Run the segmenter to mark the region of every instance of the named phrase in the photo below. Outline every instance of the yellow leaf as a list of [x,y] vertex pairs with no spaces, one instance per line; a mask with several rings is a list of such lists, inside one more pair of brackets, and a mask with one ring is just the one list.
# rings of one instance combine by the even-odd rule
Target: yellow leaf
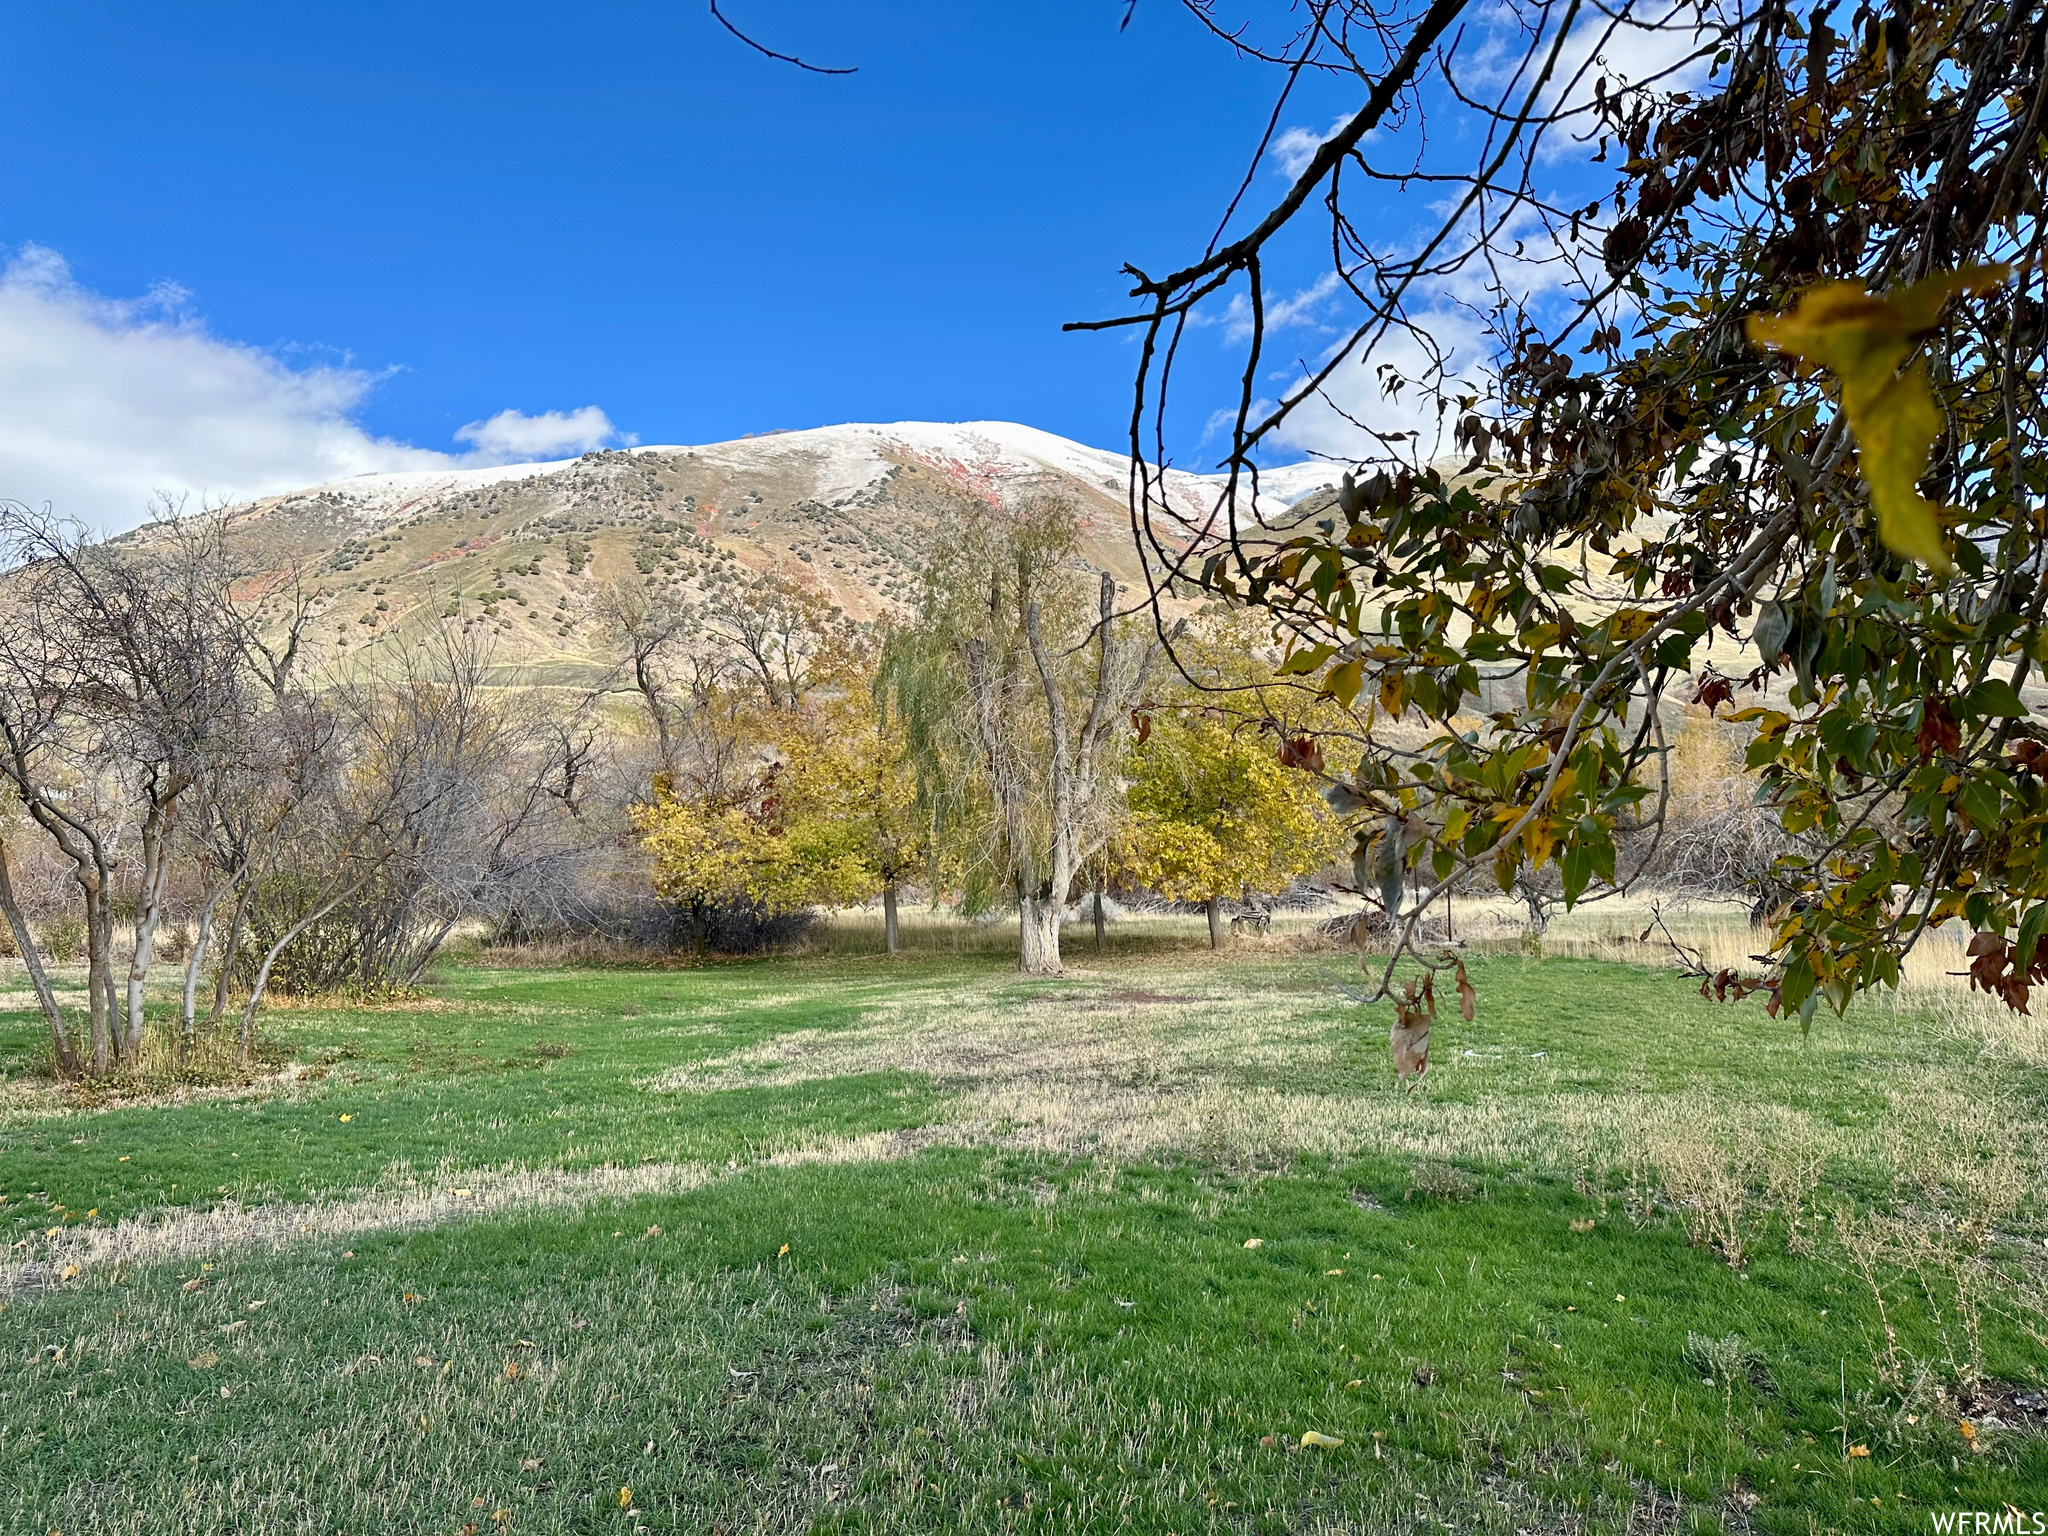
[[778,1253],[778,1257],[787,1255],[790,1251],[790,1246],[787,1242],[780,1246]]
[[620,1487],[618,1494],[618,1506],[622,1509],[631,1508],[633,1497],[631,1487]]
[[1861,1444],[1850,1447],[1847,1454],[1850,1459],[1860,1459],[1867,1458],[1871,1455],[1867,1446]]
[[60,1273],[60,1278],[66,1280],[76,1278],[81,1272],[81,1267],[76,1263],[72,1263],[65,1266]]
[[354,1117],[352,1113],[343,1113],[338,1116],[340,1123],[348,1123],[352,1121]]
[[1262,1245],[1263,1239],[1257,1237],[1253,1237],[1245,1240],[1242,1246],[1247,1249],[1256,1249]]
[[1345,1442],[1342,1438],[1330,1436],[1311,1430],[1303,1433],[1300,1440],[1301,1447],[1336,1448],[1343,1446]]
[[195,1370],[208,1369],[218,1364],[219,1358],[218,1353],[211,1351],[207,1351],[188,1360],[188,1365]]
[[1362,666],[1356,659],[1346,662],[1331,670],[1325,680],[1322,691],[1324,696],[1333,698],[1341,705],[1347,707],[1355,700],[1362,686]]
[[1856,442],[1880,537],[1888,547],[1941,573],[1951,565],[1935,510],[1915,489],[1944,420],[1920,360],[1900,372],[1921,335],[1932,328],[1943,304],[1951,294],[1983,291],[2004,280],[2010,269],[1998,264],[1935,275],[1891,295],[1873,296],[1858,282],[1821,283],[1807,289],[1793,308],[1776,316],[1751,315],[1746,325],[1752,341],[1779,348],[1834,373],[1840,381],[1842,407]]

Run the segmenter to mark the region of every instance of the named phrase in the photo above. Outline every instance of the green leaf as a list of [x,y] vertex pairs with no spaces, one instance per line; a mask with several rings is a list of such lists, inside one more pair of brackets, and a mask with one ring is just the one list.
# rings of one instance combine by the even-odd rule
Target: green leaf
[[1575,842],[1565,848],[1559,860],[1563,887],[1564,904],[1569,911],[1590,880],[1592,872],[1592,857],[1590,851],[1583,842]]
[[2048,903],[2037,903],[2026,912],[2021,921],[2014,947],[2013,969],[2022,976],[2029,970],[2044,926],[2048,926]]
[[2007,717],[2027,717],[2029,711],[2010,682],[2002,679],[1987,679],[1971,689],[1963,700],[1960,712],[1974,718]]
[[1390,816],[1380,837],[1376,852],[1374,872],[1380,896],[1390,919],[1399,915],[1402,905],[1405,881],[1405,869],[1402,853],[1403,831],[1400,819]]

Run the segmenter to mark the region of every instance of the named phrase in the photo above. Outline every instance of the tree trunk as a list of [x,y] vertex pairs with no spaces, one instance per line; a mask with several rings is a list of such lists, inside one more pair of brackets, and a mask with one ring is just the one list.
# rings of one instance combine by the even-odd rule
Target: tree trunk
[[1061,973],[1060,936],[1062,904],[1054,897],[1024,896],[1020,899],[1020,971],[1036,975],[1056,975]]
[[1212,949],[1219,949],[1223,947],[1222,908],[1221,898],[1212,896],[1205,902],[1209,939]]
[[246,1068],[252,1051],[254,1022],[276,959],[286,947],[305,931],[362,889],[381,867],[381,858],[361,879],[332,896],[328,901],[298,921],[270,947],[259,966],[242,1016],[237,1045],[237,1065]]
[[899,928],[897,890],[896,883],[893,878],[885,882],[882,895],[884,919],[886,952],[892,956],[899,952]]
[[0,846],[0,908],[12,934],[51,1032],[53,1048],[58,1074],[62,1077],[77,1076],[79,1061],[65,1026],[61,1009],[41,960],[34,937],[20,909],[13,887],[4,844]]
[[210,1031],[219,1024],[225,1014],[234,968],[237,963],[244,933],[247,909],[259,877],[252,872],[244,881],[232,912],[227,943],[224,947],[215,985],[215,994],[206,1025]]
[[103,1078],[111,1073],[114,1062],[114,1003],[111,956],[111,922],[106,912],[103,887],[80,880],[84,903],[87,952],[87,987],[93,1076]]
[[126,983],[126,1023],[121,1055],[132,1061],[139,1058],[144,1032],[144,988],[163,911],[163,895],[168,876],[170,859],[167,844],[170,828],[169,816],[161,817],[153,829],[146,827],[143,888],[139,897],[134,927],[134,946]]
[[234,889],[237,879],[232,877],[209,894],[202,905],[192,950],[187,959],[184,972],[179,1039],[177,1050],[181,1062],[188,1055],[196,1037],[198,984],[212,940],[214,918],[220,902]]
[[1093,896],[1093,924],[1095,949],[1098,954],[1104,953],[1106,946],[1104,899],[1104,881],[1099,869],[1094,883]]

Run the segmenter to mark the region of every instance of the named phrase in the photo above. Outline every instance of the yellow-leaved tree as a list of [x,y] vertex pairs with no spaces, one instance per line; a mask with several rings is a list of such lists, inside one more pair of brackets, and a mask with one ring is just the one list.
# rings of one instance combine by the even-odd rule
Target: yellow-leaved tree
[[1276,893],[1337,858],[1345,836],[1313,773],[1301,771],[1319,754],[1310,740],[1293,733],[1300,705],[1243,646],[1246,636],[1227,629],[1206,642],[1195,640],[1184,649],[1184,659],[1213,686],[1234,684],[1239,692],[1182,695],[1147,712],[1132,765],[1128,818],[1111,851],[1120,878],[1176,901],[1202,902],[1206,907],[1212,946],[1222,946],[1223,901]]
[[779,745],[783,760],[782,806],[789,863],[822,894],[813,900],[883,900],[885,946],[891,955],[899,950],[898,895],[901,884],[924,873],[926,840],[918,811],[916,779],[907,755],[904,733],[864,660],[829,695],[815,698],[800,717],[791,717]]
[[[873,646],[847,644],[806,676],[807,693],[769,699],[708,697],[696,701],[695,717],[720,724],[721,751],[679,755],[682,767],[656,777],[651,798],[636,812],[636,827],[653,860],[656,891],[663,899],[689,914],[698,953],[705,951],[716,914],[740,907],[768,913],[883,898],[888,949],[897,949],[897,885],[923,868],[913,780],[899,731],[874,687]],[[699,759],[716,764],[718,772],[688,772]]]

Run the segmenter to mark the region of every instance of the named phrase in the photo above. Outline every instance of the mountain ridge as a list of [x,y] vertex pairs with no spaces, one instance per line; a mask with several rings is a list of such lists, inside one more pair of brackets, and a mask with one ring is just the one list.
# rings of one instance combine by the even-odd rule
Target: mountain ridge
[[[1012,500],[1035,491],[1066,495],[1078,509],[1081,557],[1129,586],[1142,580],[1127,521],[1128,458],[1013,422],[846,424],[697,445],[645,445],[529,464],[364,475],[258,499],[229,510],[230,537],[257,569],[298,576],[316,596],[315,640],[334,652],[457,618],[490,631],[501,666],[532,681],[586,682],[612,665],[593,600],[605,583],[638,577],[690,596],[720,582],[775,575],[817,593],[858,621],[906,615],[932,543],[965,499]],[[1281,508],[1335,478],[1332,467],[1313,462],[1261,473],[1262,508]],[[1224,478],[1169,469],[1165,481],[1176,510],[1196,514],[1210,508]]]

